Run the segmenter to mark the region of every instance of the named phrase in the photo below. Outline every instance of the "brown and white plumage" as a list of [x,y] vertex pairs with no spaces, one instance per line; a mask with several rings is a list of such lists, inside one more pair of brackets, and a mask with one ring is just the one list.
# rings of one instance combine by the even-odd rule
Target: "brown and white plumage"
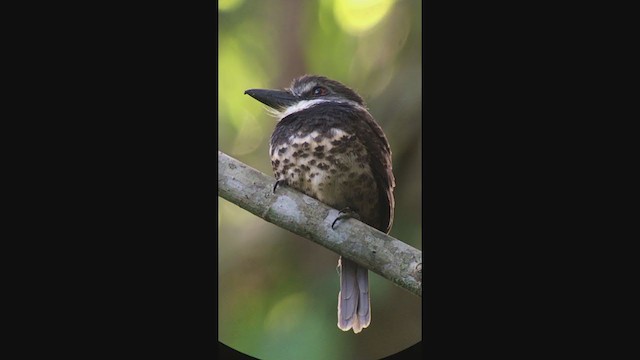
[[[388,234],[393,221],[394,211],[393,189],[396,183],[392,172],[391,152],[386,136],[366,108],[363,99],[353,91],[340,83],[320,76],[303,76],[293,81],[291,88],[284,91],[262,90],[247,90],[248,94],[273,108],[279,120],[271,137],[270,154],[274,173],[277,180],[288,185],[337,209],[349,208],[365,223]],[[357,334],[371,323],[371,314],[368,269],[342,256],[339,260],[340,280],[340,291],[338,297],[338,327],[345,331],[352,330]]]

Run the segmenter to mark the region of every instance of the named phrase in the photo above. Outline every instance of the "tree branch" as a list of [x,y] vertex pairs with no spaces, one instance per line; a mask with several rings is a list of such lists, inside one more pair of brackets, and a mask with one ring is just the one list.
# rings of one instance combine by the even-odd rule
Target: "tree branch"
[[219,151],[218,156],[218,195],[267,221],[313,241],[365,267],[418,296],[422,297],[422,252],[355,219],[351,218],[337,222],[335,228],[331,228],[332,223],[338,215],[338,211],[287,186],[278,186],[274,195],[273,190],[275,179]]

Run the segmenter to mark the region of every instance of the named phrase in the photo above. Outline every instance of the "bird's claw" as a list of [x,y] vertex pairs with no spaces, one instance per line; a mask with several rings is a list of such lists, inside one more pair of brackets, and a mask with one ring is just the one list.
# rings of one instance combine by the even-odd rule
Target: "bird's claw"
[[278,186],[282,181],[281,180],[277,180],[274,185],[273,190],[274,195]]
[[348,207],[346,207],[339,211],[338,215],[331,225],[331,228],[334,229],[334,226],[337,221],[340,220],[347,218],[352,218],[359,219],[358,215],[355,211]]

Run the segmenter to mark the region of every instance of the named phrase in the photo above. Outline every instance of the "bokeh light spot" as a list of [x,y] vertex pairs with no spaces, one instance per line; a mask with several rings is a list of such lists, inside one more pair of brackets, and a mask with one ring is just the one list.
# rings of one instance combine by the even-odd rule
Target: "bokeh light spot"
[[221,11],[229,11],[233,10],[243,3],[245,1],[243,0],[219,0],[218,3],[218,10]]
[[370,29],[380,22],[389,12],[395,0],[340,0],[334,2],[334,14],[338,23],[342,29],[351,34],[359,34]]

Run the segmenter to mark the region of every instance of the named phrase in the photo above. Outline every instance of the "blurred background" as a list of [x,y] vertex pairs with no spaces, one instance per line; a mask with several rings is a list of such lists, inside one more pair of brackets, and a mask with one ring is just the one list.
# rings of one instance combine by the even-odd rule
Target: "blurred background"
[[[339,81],[356,90],[365,100],[370,112],[383,128],[391,145],[396,186],[396,213],[391,235],[421,250],[422,165],[421,160],[421,0],[219,0],[218,5],[219,35],[218,64],[219,150],[267,174],[272,175],[268,151],[270,135],[276,120],[265,112],[265,106],[243,93],[250,88],[287,88],[293,78],[305,74],[323,75]],[[421,299],[370,271],[372,324],[358,334],[337,329],[338,274],[336,270],[338,255],[314,243],[275,226],[218,197],[219,273],[219,341],[239,351],[260,359],[377,359],[393,354],[422,340]]]

